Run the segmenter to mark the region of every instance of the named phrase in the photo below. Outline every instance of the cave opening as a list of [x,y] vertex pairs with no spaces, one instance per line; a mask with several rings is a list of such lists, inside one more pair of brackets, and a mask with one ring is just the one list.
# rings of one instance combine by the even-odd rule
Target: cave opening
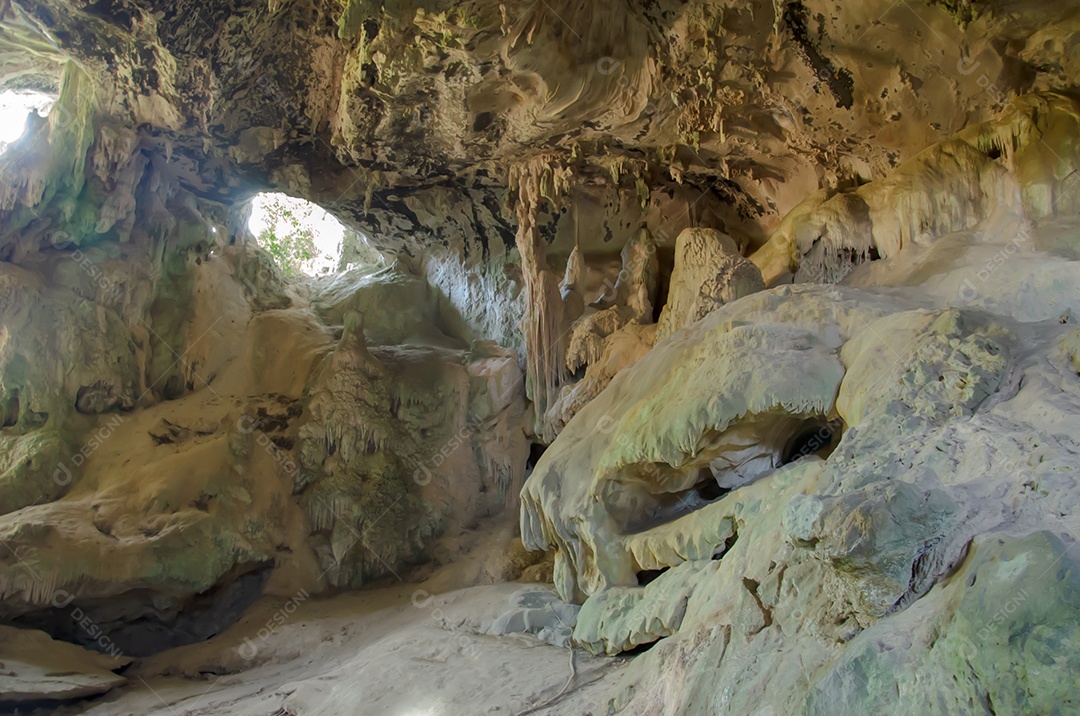
[[637,582],[639,586],[646,586],[657,579],[669,569],[669,567],[664,567],[660,569],[650,570],[641,570],[636,573]]
[[637,492],[635,501],[625,501],[617,491],[605,497],[609,511],[621,524],[625,534],[637,534],[674,521],[726,498],[734,491],[771,476],[780,468],[812,455],[827,460],[842,439],[845,426],[841,418],[778,416],[765,415],[747,419],[722,431],[702,437],[693,463],[679,468],[663,463],[648,464],[642,471],[641,482],[648,486]]
[[526,471],[530,473],[540,460],[547,448],[546,444],[534,442],[530,444],[530,449],[526,464]]
[[286,275],[301,274],[314,277],[338,270],[343,250],[344,226],[338,220],[316,204],[280,193],[261,193],[251,200],[248,228],[259,246],[268,252]]
[[641,655],[648,651],[658,644],[662,640],[658,639],[653,641],[643,643],[624,651],[620,652],[619,656],[626,657],[632,657]]
[[113,656],[122,655],[138,657],[150,656],[165,650],[208,640],[233,625],[262,594],[273,567],[271,562],[239,565],[221,577],[217,583],[205,591],[184,599],[138,589],[107,598],[80,599],[70,592],[58,590],[47,607],[16,616],[0,619],[1,623],[23,628],[41,630],[57,640],[79,645],[88,650]]
[[730,488],[721,486],[707,466],[703,467],[699,472],[699,482],[694,486],[693,491],[699,498],[707,503],[710,503],[719,499],[730,492]]
[[378,265],[383,263],[381,254],[370,245],[366,236],[345,224],[318,204],[282,193],[266,192],[255,195],[246,207],[249,211],[247,229],[261,248],[268,252],[285,275],[311,278],[336,274],[363,266]]
[[675,250],[673,246],[658,246],[656,252],[659,270],[655,304],[653,308],[653,322],[658,323],[663,310],[667,303],[670,291],[671,278],[674,271],[675,255]]
[[0,398],[0,427],[5,429],[17,425],[20,412],[20,404],[18,391],[14,389],[11,393]]
[[825,459],[832,453],[841,438],[843,430],[843,421],[838,418],[828,421],[816,419],[806,421],[788,440],[781,453],[780,466],[791,464],[804,457],[815,454]]
[[56,98],[38,91],[9,91],[0,92],[0,154],[4,153],[10,145],[24,136],[35,116],[40,119],[48,116]]

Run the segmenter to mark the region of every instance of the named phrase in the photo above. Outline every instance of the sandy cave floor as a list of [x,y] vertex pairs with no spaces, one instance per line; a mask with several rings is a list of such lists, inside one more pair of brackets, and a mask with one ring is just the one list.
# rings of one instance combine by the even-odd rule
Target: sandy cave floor
[[[570,652],[525,635],[489,636],[479,632],[505,610],[510,596],[522,588],[520,583],[502,583],[433,596],[420,585],[408,584],[328,598],[261,598],[238,623],[212,639],[135,661],[124,673],[131,682],[101,698],[52,712],[101,716],[192,716],[196,714],[229,714],[233,716],[283,716],[287,714],[385,714],[389,716],[447,716],[459,714],[586,714],[603,712],[612,685],[632,658],[597,659],[577,649],[573,655],[575,677],[564,693],[571,673]],[[547,707],[531,710],[554,699]]]

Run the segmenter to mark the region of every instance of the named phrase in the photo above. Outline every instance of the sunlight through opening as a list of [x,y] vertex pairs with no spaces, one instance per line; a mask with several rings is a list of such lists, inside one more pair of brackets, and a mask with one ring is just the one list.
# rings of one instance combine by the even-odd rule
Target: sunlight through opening
[[269,252],[286,274],[300,274],[315,276],[330,274],[338,270],[342,255],[345,227],[336,218],[315,204],[280,193],[262,193],[253,198],[248,227],[261,247]]
[[8,145],[22,137],[26,130],[28,116],[31,111],[36,111],[43,116],[47,115],[55,99],[45,94],[34,92],[24,92],[6,91],[0,93],[0,154],[7,150]]

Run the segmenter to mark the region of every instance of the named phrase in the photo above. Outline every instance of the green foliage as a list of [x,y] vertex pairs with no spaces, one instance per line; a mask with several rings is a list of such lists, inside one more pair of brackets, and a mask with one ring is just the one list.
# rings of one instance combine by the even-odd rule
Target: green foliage
[[286,275],[294,275],[300,273],[302,264],[314,258],[317,252],[312,227],[303,225],[302,218],[295,210],[279,202],[273,202],[266,205],[267,217],[267,226],[257,237],[258,244],[268,252]]

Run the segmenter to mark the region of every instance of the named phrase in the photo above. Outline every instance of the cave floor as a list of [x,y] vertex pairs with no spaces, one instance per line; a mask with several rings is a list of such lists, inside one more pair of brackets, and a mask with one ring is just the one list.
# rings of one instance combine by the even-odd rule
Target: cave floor
[[523,586],[514,582],[467,589],[436,596],[410,584],[317,600],[300,594],[289,599],[264,597],[235,626],[205,642],[177,648],[137,661],[124,672],[130,683],[100,698],[54,712],[117,716],[223,714],[250,716],[313,714],[385,714],[389,716],[441,716],[453,714],[604,713],[612,686],[630,660],[594,658],[581,651],[573,652],[573,679],[571,684],[571,652],[524,635],[492,636],[481,633],[506,607],[509,597]]

